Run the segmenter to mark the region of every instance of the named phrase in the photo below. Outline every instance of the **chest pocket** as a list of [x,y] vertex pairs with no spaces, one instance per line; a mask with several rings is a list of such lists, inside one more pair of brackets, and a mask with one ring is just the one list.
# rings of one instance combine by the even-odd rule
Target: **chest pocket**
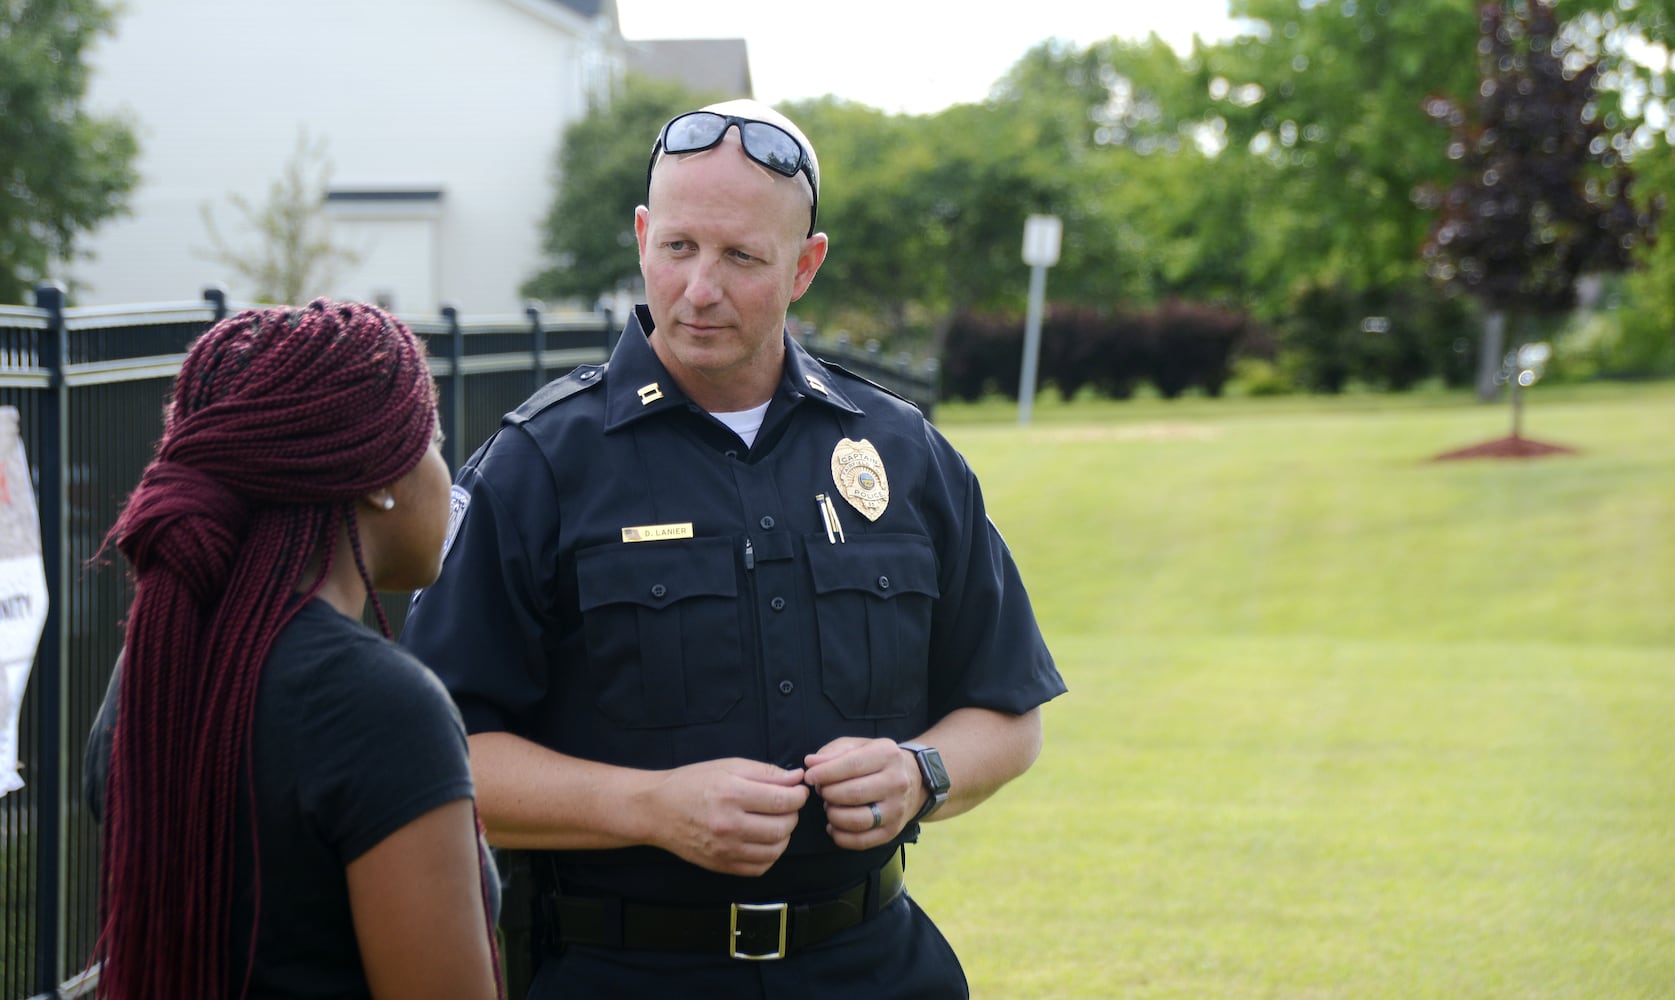
[[628,728],[671,727],[720,721],[744,695],[747,670],[742,653],[737,579],[731,539],[705,538],[670,544],[613,544],[577,552],[578,595],[596,705],[611,721]]
[[928,539],[911,535],[867,535],[842,544],[810,543],[807,548],[816,597],[823,692],[843,715],[852,719],[883,719],[904,717],[926,697],[931,615],[938,592],[935,556]]

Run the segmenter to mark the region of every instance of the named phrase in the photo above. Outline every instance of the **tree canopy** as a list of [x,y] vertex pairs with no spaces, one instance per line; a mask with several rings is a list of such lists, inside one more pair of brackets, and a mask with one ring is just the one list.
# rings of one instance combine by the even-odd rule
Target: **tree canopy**
[[1494,309],[1515,312],[1552,313],[1572,307],[1581,274],[1619,271],[1628,265],[1633,247],[1649,238],[1652,213],[1636,206],[1631,197],[1632,176],[1621,157],[1630,140],[1606,127],[1596,104],[1597,65],[1562,36],[1553,9],[1534,0],[1526,5],[1485,4],[1481,10],[1481,80],[1474,107],[1437,96],[1429,104],[1427,113],[1450,128],[1449,156],[1461,165],[1461,175],[1444,191],[1420,198],[1421,204],[1435,207],[1435,219],[1422,253],[1432,276],[1478,297]]
[[73,258],[78,237],[126,208],[126,197],[138,180],[133,164],[138,148],[132,128],[122,120],[89,115],[82,106],[88,82],[83,52],[99,34],[111,31],[112,11],[95,0],[0,0],[0,302],[22,302],[32,285],[48,276],[55,262]]
[[565,132],[555,164],[555,196],[541,229],[543,250],[549,265],[524,283],[522,293],[538,298],[582,298],[590,301],[639,277],[633,211],[645,199],[646,165],[657,130],[672,116],[713,100],[674,84],[631,73]]
[[[880,337],[909,335],[935,353],[958,316],[972,310],[1021,315],[1029,276],[1019,254],[1024,217],[1042,211],[1064,219],[1063,252],[1048,281],[1049,297],[1058,305],[1110,312],[1181,300],[1235,310],[1274,332],[1280,357],[1296,355],[1298,382],[1330,388],[1372,372],[1389,385],[1454,370],[1478,324],[1429,280],[1424,247],[1449,192],[1484,176],[1485,160],[1468,156],[1432,113],[1450,107],[1481,124],[1478,13],[1454,0],[1231,0],[1243,34],[1180,54],[1158,39],[1101,41],[1084,47],[1050,39],[1027,52],[984,100],[925,115],[893,115],[831,97],[783,106],[819,146],[823,170],[820,226],[833,240],[823,273],[797,307],[799,317]],[[1593,156],[1600,141],[1611,155],[1586,172],[1603,200],[1642,216],[1660,191],[1631,175],[1667,180],[1670,83],[1675,0],[1553,0],[1554,46],[1561,75],[1592,66],[1590,101],[1566,105]],[[683,99],[646,112],[629,88],[570,134],[558,198],[546,229],[554,267],[541,279],[550,291],[594,296],[633,279],[629,214],[643,184],[644,140]],[[1639,238],[1623,262],[1664,276],[1625,282],[1621,310],[1675,310],[1675,256]],[[1548,9],[1538,0],[1494,0],[1501,10]],[[633,146],[612,176],[615,139]],[[1585,268],[1609,263],[1590,252]]]

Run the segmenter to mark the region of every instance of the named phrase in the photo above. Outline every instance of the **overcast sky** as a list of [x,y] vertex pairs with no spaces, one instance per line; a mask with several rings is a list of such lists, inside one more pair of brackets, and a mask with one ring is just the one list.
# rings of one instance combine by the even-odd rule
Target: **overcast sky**
[[1211,42],[1234,34],[1225,0],[1023,0],[1003,5],[960,0],[848,0],[818,5],[750,0],[706,4],[688,0],[617,0],[623,35],[635,39],[743,37],[747,42],[756,97],[767,103],[832,94],[894,113],[931,113],[955,103],[979,101],[1028,49],[1052,36],[1083,45],[1114,36],[1139,39],[1153,31],[1184,54],[1195,32]]

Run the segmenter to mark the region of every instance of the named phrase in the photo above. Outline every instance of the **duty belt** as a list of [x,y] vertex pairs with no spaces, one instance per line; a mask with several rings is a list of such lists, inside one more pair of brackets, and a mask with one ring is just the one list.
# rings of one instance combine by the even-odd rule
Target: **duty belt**
[[792,901],[719,903],[704,905],[678,905],[553,893],[549,899],[559,941],[564,944],[636,950],[721,953],[735,959],[756,961],[780,959],[869,920],[895,901],[904,891],[904,852],[899,847],[885,864],[854,886],[826,896]]

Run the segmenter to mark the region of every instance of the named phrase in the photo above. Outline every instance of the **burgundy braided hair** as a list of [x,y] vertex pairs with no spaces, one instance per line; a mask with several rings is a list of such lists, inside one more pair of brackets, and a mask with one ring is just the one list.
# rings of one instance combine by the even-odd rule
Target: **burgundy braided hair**
[[[434,438],[436,397],[422,345],[401,322],[370,305],[317,300],[302,308],[252,309],[223,320],[194,342],[174,385],[156,454],[108,537],[130,561],[136,590],[128,618],[103,833],[100,995],[123,999],[243,996],[249,984],[228,983],[236,801],[240,777],[249,778],[251,733],[259,672],[279,632],[325,580],[338,527],[346,525],[357,565],[386,637],[391,633],[360,550],[354,509],[357,498],[397,480],[418,463]],[[318,575],[297,595],[310,561],[319,558]]]

